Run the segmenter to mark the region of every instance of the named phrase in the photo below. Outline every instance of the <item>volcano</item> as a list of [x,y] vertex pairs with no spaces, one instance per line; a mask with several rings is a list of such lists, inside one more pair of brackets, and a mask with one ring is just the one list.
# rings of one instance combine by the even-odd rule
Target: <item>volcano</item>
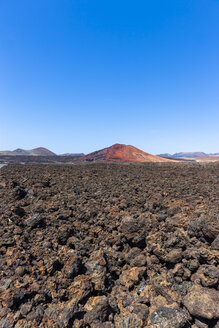
[[172,161],[158,156],[152,155],[141,150],[135,147],[130,145],[119,144],[115,144],[111,146],[91,153],[81,158],[82,160],[91,161],[99,161],[120,162],[170,162]]

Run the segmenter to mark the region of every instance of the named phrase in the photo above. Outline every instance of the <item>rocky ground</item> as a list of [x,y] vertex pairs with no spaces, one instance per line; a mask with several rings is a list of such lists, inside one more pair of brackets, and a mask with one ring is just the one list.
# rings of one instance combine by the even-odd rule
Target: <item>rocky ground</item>
[[0,171],[0,328],[54,327],[131,328],[149,327],[154,328],[194,328],[219,327],[219,293],[218,289],[219,273],[219,192],[218,188],[219,174],[219,164],[173,163],[136,165],[109,164],[84,164],[71,166],[45,165],[14,165],[4,166]]
[[0,153],[0,163],[22,164],[64,164],[78,162],[80,158],[79,156],[64,156],[60,155],[58,156],[34,156],[28,155],[30,156],[16,155],[1,155]]

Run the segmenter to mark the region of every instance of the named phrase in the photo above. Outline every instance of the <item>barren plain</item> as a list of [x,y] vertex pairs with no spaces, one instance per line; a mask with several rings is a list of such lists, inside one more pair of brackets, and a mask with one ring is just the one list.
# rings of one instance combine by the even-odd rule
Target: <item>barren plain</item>
[[0,173],[0,328],[60,327],[95,328],[139,328],[143,327],[158,328],[218,328],[219,308],[219,265],[219,163],[170,163],[123,164],[101,163],[66,165],[22,165],[14,164],[2,167]]

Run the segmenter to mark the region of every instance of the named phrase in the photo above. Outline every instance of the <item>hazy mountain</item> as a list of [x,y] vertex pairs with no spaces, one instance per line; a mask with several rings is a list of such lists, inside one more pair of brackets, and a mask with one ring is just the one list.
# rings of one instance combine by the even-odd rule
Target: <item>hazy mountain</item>
[[171,156],[174,157],[181,157],[192,158],[196,158],[205,156],[209,156],[206,153],[202,152],[178,152],[180,153],[176,153]]
[[208,156],[219,156],[219,153],[209,153]]
[[166,158],[164,157],[171,157],[173,156],[169,153],[164,153],[163,154],[159,154],[155,155],[157,156]]
[[0,155],[15,156],[19,156],[17,155],[24,156],[55,156],[57,155],[53,152],[47,149],[42,147],[38,147],[30,150],[26,150],[19,148],[13,151],[0,151]]
[[184,160],[208,161],[217,160],[219,159],[219,153],[213,153],[195,152],[180,152],[172,155],[168,153],[161,154],[157,155],[163,158],[171,159]]
[[68,156],[77,157],[81,157],[85,155],[84,153],[65,153],[61,155],[58,156]]

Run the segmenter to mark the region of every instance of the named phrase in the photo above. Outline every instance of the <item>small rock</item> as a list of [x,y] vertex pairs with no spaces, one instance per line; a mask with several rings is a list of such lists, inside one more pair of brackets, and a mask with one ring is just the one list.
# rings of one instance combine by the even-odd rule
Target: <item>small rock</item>
[[197,319],[195,319],[195,325],[199,328],[208,328],[208,324],[201,321]]
[[131,248],[131,249],[125,257],[128,264],[129,263],[134,259],[141,254],[142,251],[140,251],[142,250],[136,247],[135,247]]
[[24,198],[25,197],[27,193],[26,191],[23,187],[17,186],[16,186],[14,190],[14,197],[16,200],[20,200]]
[[24,217],[26,213],[24,209],[22,207],[18,206],[16,206],[13,210],[14,213],[20,217]]
[[37,227],[42,227],[44,225],[44,221],[40,214],[38,213],[35,214],[30,218],[26,221],[26,225],[30,227],[32,229],[36,228]]
[[203,219],[202,226],[202,230],[204,235],[207,240],[207,241],[211,241],[215,240],[215,239],[219,234],[219,221],[217,217],[211,217],[213,218]]
[[146,262],[146,258],[145,255],[142,254],[140,255],[135,258],[131,260],[130,265],[134,267],[140,267],[145,266]]
[[88,323],[90,323],[96,320],[100,320],[101,322],[106,321],[108,314],[108,301],[106,296],[97,296],[95,297],[90,297],[88,301],[85,305],[84,308],[87,312],[85,315],[85,321]]
[[143,323],[141,319],[139,319],[137,315],[133,313],[129,313],[124,315],[123,314],[117,315],[116,313],[114,320],[115,328],[141,328],[143,327]]
[[169,327],[174,328],[183,328],[188,321],[189,320],[189,316],[186,312],[186,311],[181,309],[178,307],[172,307],[174,308],[168,307],[160,306],[151,314],[150,319],[150,325],[147,327],[154,328],[165,328]]
[[133,287],[134,285],[134,284],[138,283],[141,278],[142,278],[146,271],[146,267],[134,267],[130,269],[122,272],[122,273],[120,276],[120,283],[125,286],[129,288]]
[[0,184],[0,188],[5,188],[6,187],[6,183],[3,181],[1,181]]
[[200,277],[202,286],[207,287],[217,287],[219,280],[219,268],[215,267],[217,266],[209,265],[202,265],[199,269],[197,273],[198,275],[200,272]]
[[62,245],[65,245],[67,243],[68,239],[73,233],[73,231],[74,231],[72,226],[65,225],[65,226],[60,227],[57,234],[58,243]]
[[168,263],[175,264],[181,261],[182,259],[182,249],[175,249],[171,251],[166,255],[166,260]]
[[184,273],[184,267],[182,263],[177,263],[172,271],[173,274],[177,276],[182,277]]
[[[147,218],[141,217],[136,218],[136,219],[130,216],[127,216],[123,218],[120,226],[120,229],[124,236],[130,241],[137,246],[145,246],[145,233],[147,226],[146,227],[146,222]],[[148,226],[149,228],[149,223]]]
[[9,285],[13,282],[12,281],[11,279],[7,279],[7,280],[2,283],[2,281],[0,287],[0,292],[4,291],[5,290],[11,286]]
[[68,327],[69,322],[77,312],[78,309],[74,299],[67,302],[61,306],[60,305],[60,310],[59,315],[57,319],[58,326],[61,328],[64,327]]
[[199,265],[200,265],[198,260],[197,259],[193,259],[189,261],[187,267],[188,265],[188,269],[192,272],[193,272],[198,269]]
[[211,245],[211,248],[215,250],[219,250],[219,234],[214,240]]
[[70,254],[69,252],[69,258],[65,264],[63,270],[64,274],[68,277],[66,278],[72,278],[78,274],[79,273],[82,261],[81,257],[75,252],[73,250]]
[[90,255],[89,261],[86,262],[85,266],[87,269],[92,278],[92,282],[94,285],[94,289],[97,291],[104,291],[105,289],[106,271],[106,262],[105,255],[101,249],[100,249],[97,251],[92,252],[91,257]]
[[27,304],[23,304],[20,309],[20,311],[23,316],[28,315],[26,314],[30,312],[32,308],[32,304],[30,303],[25,303]]
[[23,276],[24,275],[26,270],[25,271],[25,267],[20,266],[15,269],[15,273],[19,276]]
[[91,277],[90,277],[86,275],[79,275],[75,277],[74,280],[70,286],[69,285],[68,291],[69,299],[74,300],[74,301],[76,304],[86,298],[91,292],[93,288],[92,289]]
[[139,319],[143,321],[143,323],[145,323],[148,317],[149,311],[149,309],[147,305],[138,303],[134,303],[127,307],[127,310],[131,313],[135,313]]

